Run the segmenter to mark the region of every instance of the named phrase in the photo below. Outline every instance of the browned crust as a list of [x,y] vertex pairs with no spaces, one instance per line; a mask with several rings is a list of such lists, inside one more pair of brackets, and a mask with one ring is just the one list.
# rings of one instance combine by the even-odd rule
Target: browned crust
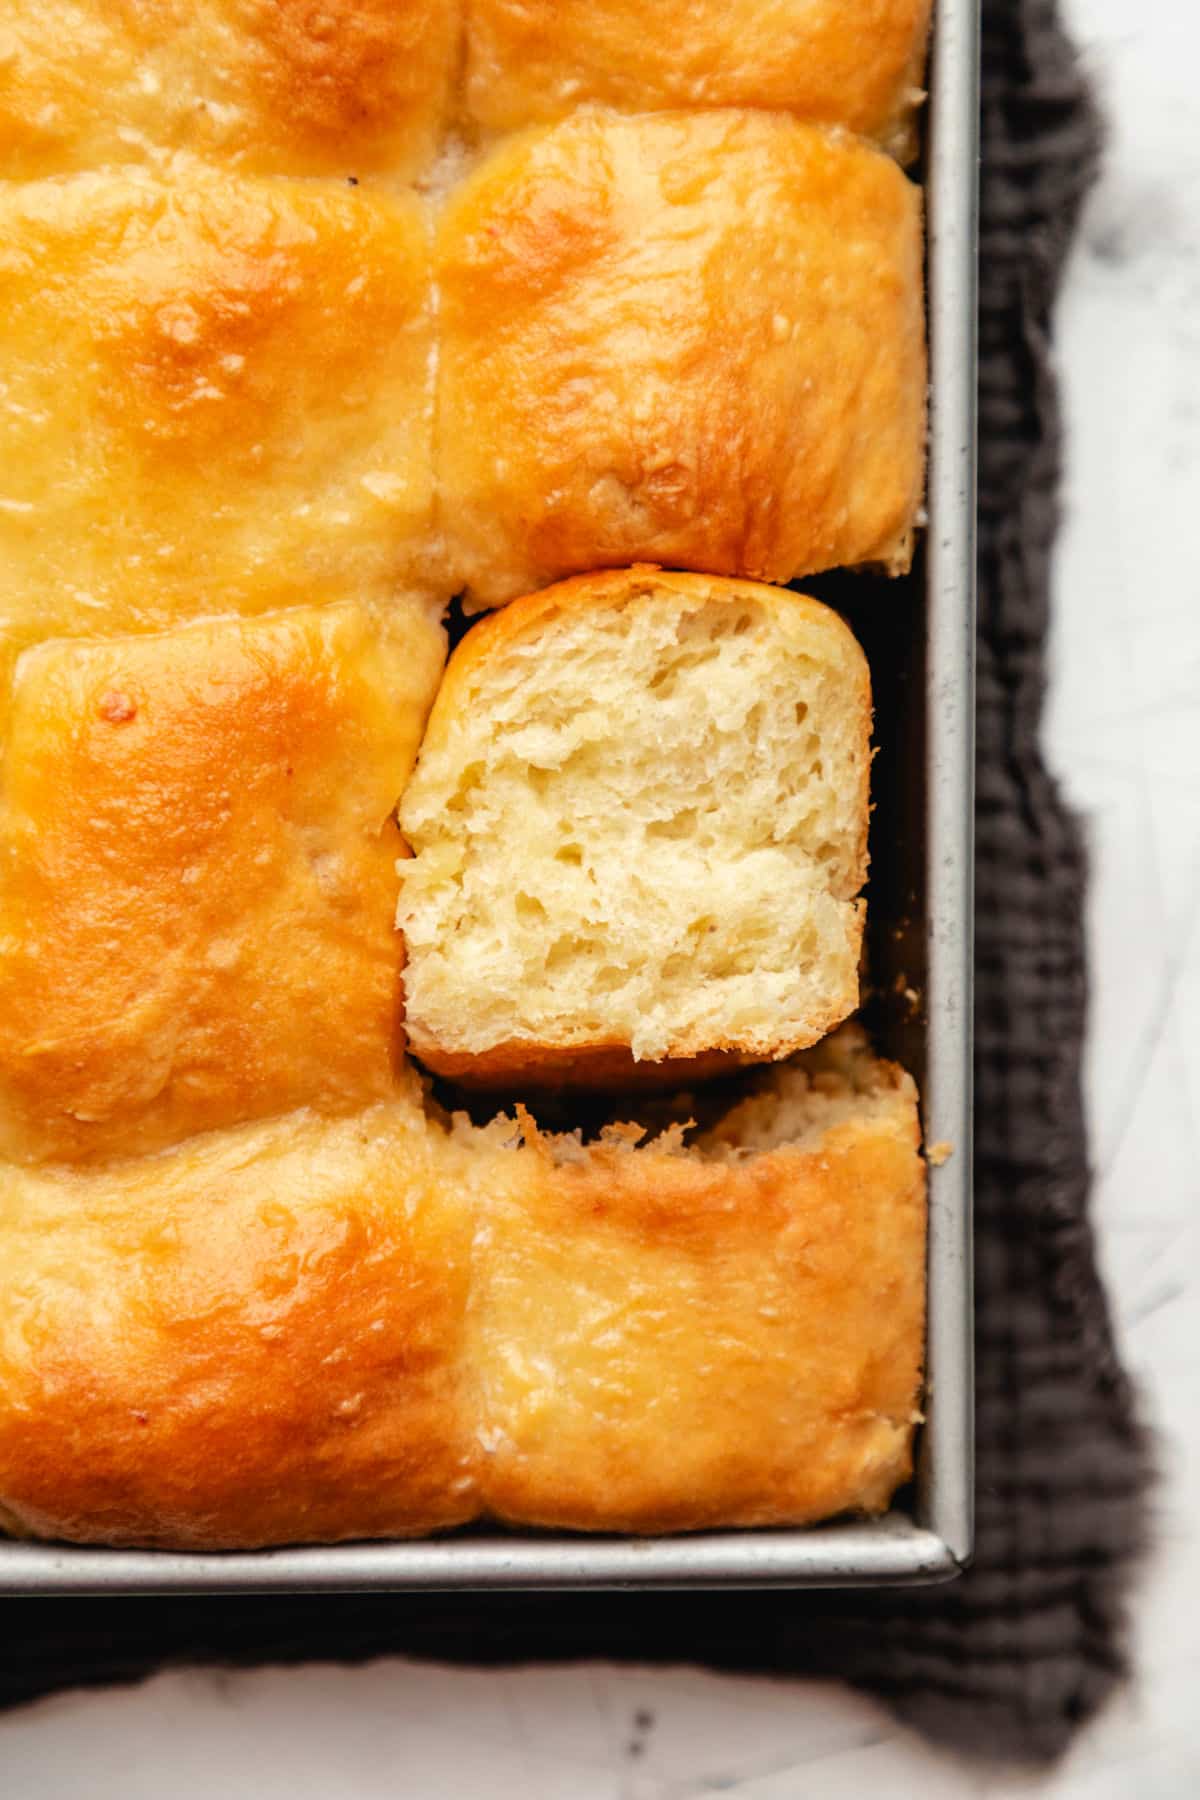
[[387,1103],[350,1120],[322,1121],[303,1114],[193,1140],[179,1150],[86,1173],[7,1171],[0,1186],[5,1330],[0,1335],[0,1502],[32,1535],[85,1542],[207,1550],[423,1533],[465,1520],[477,1510],[473,1448],[461,1385],[461,1344],[469,1282],[470,1214],[458,1199],[452,1169],[436,1172],[418,1114]]
[[[899,1100],[885,1115],[834,1128],[819,1143],[722,1163],[608,1143],[566,1159],[526,1123],[523,1147],[442,1132],[411,1098],[383,1104],[347,1121],[299,1115],[193,1140],[178,1150],[87,1172],[7,1170],[0,1180],[0,1251],[5,1327],[0,1340],[0,1517],[11,1530],[84,1543],[218,1549],[419,1534],[488,1513],[516,1522],[596,1530],[654,1531],[803,1521],[847,1509],[880,1510],[909,1471],[922,1348],[924,1196],[912,1083],[894,1073]],[[596,1305],[610,1316],[608,1339],[595,1337]]]
[[917,1414],[923,1329],[925,1197],[915,1113],[901,1107],[894,1116],[835,1128],[813,1149],[783,1149],[724,1166],[611,1148],[565,1168],[544,1158],[537,1177],[525,1172],[488,1198],[488,1258],[477,1274],[469,1324],[484,1424],[480,1489],[487,1510],[509,1521],[568,1529],[651,1532],[806,1522],[847,1509],[880,1512],[911,1469],[912,1427]]
[[[0,1167],[0,1529],[77,1542],[212,1550],[424,1534],[481,1516],[584,1530],[657,1531],[804,1521],[846,1509],[880,1510],[910,1469],[923,1340],[924,1184],[911,1083],[894,1115],[841,1126],[819,1143],[722,1163],[609,1143],[571,1156],[528,1124],[515,1149],[428,1120],[393,1058],[399,948],[381,906],[396,845],[388,813],[411,759],[407,735],[343,685],[279,670],[215,732],[186,709],[163,737],[167,764],[123,782],[111,746],[135,739],[145,697],[130,690],[155,642],[121,650],[119,636],[221,611],[269,612],[349,591],[366,602],[424,575],[435,474],[423,374],[431,365],[425,201],[288,181],[228,183],[233,171],[415,176],[449,118],[460,7],[427,0],[161,0],[154,18],[178,15],[160,85],[125,80],[143,64],[145,8],[94,0],[96,34],[81,47],[45,38],[38,0],[18,0],[16,77],[0,102],[0,173],[20,178],[185,150],[221,164],[208,191],[183,162],[129,191],[105,174],[31,189],[30,235],[6,270],[20,309],[49,322],[14,349],[41,394],[73,395],[90,432],[14,439],[13,471],[32,466],[32,498],[8,537],[16,594],[0,670],[40,635],[100,630],[111,637],[74,658],[105,676],[80,712],[71,784],[20,800],[36,757],[9,757],[0,911],[31,955],[9,967],[0,1054],[4,1143],[13,1159],[63,1158],[52,1167]],[[690,413],[669,383],[663,437],[628,490],[666,519],[643,546],[604,540],[585,517],[522,522],[544,574],[647,554],[745,568],[776,579],[836,560],[837,482],[809,484],[817,519],[798,547],[771,534],[784,452],[718,369]],[[900,413],[913,427],[874,483],[883,521],[852,539],[853,554],[907,567],[920,484],[919,198],[876,159],[884,246],[905,305],[867,296],[862,315],[904,365],[901,399],[865,411],[883,433]],[[271,747],[269,813],[307,845],[345,928],[313,952],[285,919],[255,931],[233,853],[265,842],[237,812],[253,785],[240,727]],[[725,1046],[635,1066],[626,1046],[525,1047],[505,1080],[672,1083],[724,1072],[748,1054]],[[606,232],[612,185],[572,212],[552,179],[549,208],[516,206],[518,281],[580,272]],[[371,509],[323,560],[315,537],[236,536],[329,496],[333,474],[372,492]],[[208,939],[176,904],[171,828],[217,837],[233,818],[229,857],[213,852]],[[722,135],[711,176],[736,138],[801,142],[789,122],[751,113],[681,126],[698,158]],[[379,472],[351,428],[380,393],[415,449]],[[319,856],[357,772],[382,786],[345,825],[357,864],[340,890]],[[238,932],[262,987],[252,1025],[215,977]],[[838,178],[811,184],[812,206],[851,226],[859,203],[840,186],[862,150],[836,137]],[[173,1090],[175,1027],[189,1045],[212,1038],[203,1081]],[[273,470],[291,466],[298,414],[326,443],[295,490]],[[695,438],[709,467],[675,520],[670,503]],[[194,55],[194,33],[237,16],[231,55]],[[128,993],[162,991],[155,1033],[128,1021]],[[743,488],[767,523],[750,533],[727,514]],[[564,385],[535,330],[544,403]],[[724,449],[744,438],[751,479],[727,478]],[[598,1383],[590,1294],[609,1307]],[[510,490],[528,513],[547,485],[540,469]],[[495,333],[486,269],[471,334]],[[149,102],[128,120],[108,103],[121,86]],[[711,318],[733,313],[737,292],[715,281]],[[363,740],[339,765],[328,746],[353,726]],[[501,551],[478,585],[494,599],[505,581]],[[27,1013],[54,1026],[28,1058]],[[668,321],[648,359],[665,363],[677,334]],[[728,242],[741,231],[735,206],[713,222]],[[926,0],[904,0],[892,24],[918,18]],[[617,591],[639,570],[585,580]],[[777,157],[764,151],[748,177],[771,176]],[[225,507],[241,520],[222,554]],[[293,821],[284,786],[310,800]],[[113,900],[133,888],[133,927]],[[780,387],[786,434],[799,415]],[[106,263],[111,236],[133,256]]]
[[922,297],[921,196],[892,160],[845,133],[803,124],[779,112],[689,110],[625,115],[581,107],[557,123],[504,139],[455,189],[440,219],[435,245],[441,350],[436,458],[447,547],[473,607],[490,607],[569,574],[648,559],[692,570],[785,582],[834,566],[906,567],[923,486],[926,367]]
[[508,131],[563,116],[579,104],[594,103],[629,111],[682,107],[755,107],[843,125],[878,139],[895,154],[908,157],[915,148],[914,120],[929,24],[930,0],[667,0],[648,9],[638,0],[475,0],[469,9],[465,101],[469,115],[489,131]]
[[593,1043],[561,1047],[512,1041],[475,1053],[444,1049],[425,1033],[410,1036],[410,1049],[429,1071],[471,1091],[516,1087],[535,1094],[565,1088],[607,1092],[662,1089],[720,1077],[746,1065],[753,1058],[736,1050],[713,1050],[688,1056],[670,1056],[657,1061],[635,1060],[627,1044]]
[[392,1092],[399,1034],[402,944],[394,928],[394,865],[402,844],[390,813],[410,771],[437,674],[436,637],[418,610],[401,654],[363,608],[338,604],[245,620],[226,618],[157,635],[42,644],[23,658],[11,699],[4,788],[0,796],[0,1153],[18,1161],[110,1159],[303,1105],[348,1114]]
[[5,64],[0,73],[0,176],[28,179],[117,164],[151,164],[173,153],[209,158],[226,168],[296,175],[366,174],[411,181],[430,164],[449,123],[462,32],[459,0],[150,0],[72,0],[66,20],[51,21],[41,0],[5,0]]
[[817,1043],[856,1009],[859,995],[856,990],[812,1022],[810,1030],[798,1041],[779,1039],[747,1045],[723,1045],[696,1051],[670,1052],[661,1059],[635,1059],[628,1045],[615,1042],[556,1045],[509,1039],[478,1053],[443,1047],[431,1034],[409,1026],[409,1049],[433,1073],[474,1091],[522,1086],[535,1093],[561,1088],[607,1091],[653,1091],[721,1077],[754,1062],[776,1062]]
[[424,583],[433,505],[431,360],[434,328],[425,208],[415,195],[322,180],[243,177],[190,166],[158,178],[117,170],[36,183],[0,182],[0,381],[8,398],[0,414],[0,464],[11,509],[0,513],[0,651],[45,637],[168,628],[188,618],[252,614],[339,597],[389,606],[399,592]]

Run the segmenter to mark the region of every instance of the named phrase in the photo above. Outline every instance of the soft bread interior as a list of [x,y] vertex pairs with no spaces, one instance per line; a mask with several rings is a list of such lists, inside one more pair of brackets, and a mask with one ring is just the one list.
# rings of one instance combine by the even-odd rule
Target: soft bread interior
[[628,1046],[635,1060],[691,1056],[715,1049],[773,1058],[814,1042],[855,1008],[866,854],[869,694],[865,660],[847,627],[817,603],[755,584],[652,575],[597,577],[524,601],[467,639],[452,662],[400,818],[416,859],[402,864],[398,922],[407,938],[407,1020],[413,1046],[436,1070],[447,1056],[488,1058],[500,1076],[547,1047]]

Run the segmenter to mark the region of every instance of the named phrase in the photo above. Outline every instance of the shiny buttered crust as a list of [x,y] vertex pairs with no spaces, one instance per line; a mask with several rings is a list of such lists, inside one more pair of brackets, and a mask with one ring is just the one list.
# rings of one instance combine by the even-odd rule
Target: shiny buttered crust
[[913,111],[919,100],[930,0],[693,0],[648,6],[641,0],[471,0],[467,10],[466,108],[470,119],[488,131],[506,131],[559,118],[583,102],[596,102],[627,112],[687,107],[745,107],[792,112],[801,118],[845,126],[906,157],[914,151]]
[[[523,1524],[638,1531],[799,1522],[846,1510],[880,1511],[910,1470],[923,1332],[924,1186],[912,1082],[844,1043],[783,1065],[708,1135],[614,1129],[593,1145],[542,1135],[525,1112],[480,1129],[436,1111],[404,1056],[394,821],[443,667],[442,605],[460,585],[489,606],[567,574],[645,561],[779,581],[835,563],[906,567],[921,492],[924,391],[918,192],[857,130],[905,154],[924,15],[922,0],[698,4],[682,19],[566,0],[543,41],[539,7],[471,0],[8,0],[0,35],[0,1529],[85,1543],[212,1549],[423,1534],[489,1515]],[[619,100],[498,142],[496,132],[559,115],[567,96]],[[848,131],[796,123],[828,109]]]
[[476,1452],[462,1381],[472,1216],[413,1106],[394,1101],[338,1121],[303,1113],[194,1140],[176,1150],[87,1172],[9,1170],[0,1175],[0,1398],[0,1515],[12,1531],[81,1542],[211,1549],[419,1533],[461,1522],[477,1511]]
[[413,177],[428,165],[448,121],[461,38],[461,8],[452,0],[6,0],[0,27],[0,176],[22,178],[133,163],[160,165],[174,152],[190,153],[245,172]]
[[887,1065],[864,1065],[858,1077],[871,1090],[848,1100],[831,1074],[816,1074],[801,1144],[721,1159],[681,1152],[674,1137],[637,1149],[621,1134],[591,1149],[539,1136],[529,1120],[447,1130],[404,1083],[394,1099],[342,1120],[302,1113],[193,1140],[175,1150],[94,1170],[9,1170],[0,1176],[0,1396],[0,1518],[10,1531],[84,1542],[210,1549],[404,1535],[454,1525],[484,1512],[520,1523],[643,1531],[804,1521],[846,1509],[880,1510],[909,1471],[922,1345],[923,1183],[912,1083]]
[[166,182],[120,173],[0,187],[0,622],[8,645],[57,633],[137,631],[222,612],[254,613],[321,598],[384,600],[423,574],[431,523],[432,308],[426,221],[419,202],[332,182],[218,179],[196,172]]
[[717,1072],[732,1058],[778,1059],[817,1041],[856,1008],[867,858],[871,708],[869,666],[853,634],[836,613],[808,597],[763,584],[640,568],[572,579],[515,602],[473,627],[451,657],[399,816],[414,858],[401,863],[398,923],[407,940],[406,1015],[412,1049],[431,1070],[477,1086],[616,1085]]
[[43,0],[7,0],[0,29],[0,177],[22,179],[123,164],[161,166],[173,155],[197,156],[243,172],[340,175],[408,182],[426,176],[449,132],[495,133],[553,120],[582,103],[598,102],[629,113],[679,107],[746,106],[844,126],[907,158],[915,147],[913,114],[919,101],[930,0],[701,0],[646,6],[635,0],[255,0]]
[[92,1160],[152,1149],[208,1129],[302,1106],[348,1112],[391,1091],[400,1009],[401,940],[393,928],[395,859],[402,848],[392,812],[412,765],[445,656],[442,629],[413,602],[382,620],[349,603],[257,620],[223,620],[141,637],[46,643],[21,657],[9,708],[0,794],[0,1155],[17,1161]]
[[780,582],[840,564],[907,568],[923,483],[925,373],[919,193],[890,159],[842,132],[763,112],[669,112],[631,118],[586,107],[558,125],[509,138],[450,188],[444,203],[363,183],[234,174],[193,160],[0,186],[0,623],[10,646],[50,633],[155,628],[216,611],[257,612],[306,602],[313,592],[378,601],[404,585],[491,606],[573,573],[643,561]]
[[889,1105],[814,1133],[814,1142],[714,1164],[611,1146],[564,1167],[543,1152],[535,1174],[512,1166],[489,1197],[470,1315],[485,1460],[480,1478],[487,1510],[508,1521],[571,1529],[649,1532],[806,1522],[848,1509],[880,1512],[908,1473],[920,1375],[924,1282],[924,1185],[912,1084],[891,1069],[878,1078],[894,1085]]
[[759,113],[673,113],[631,118],[585,109],[559,125],[509,139],[450,195],[436,239],[441,345],[436,448],[443,533],[458,576],[476,605],[498,604],[567,574],[642,561],[781,582],[838,564],[907,567],[923,480],[925,391],[920,194],[890,159],[837,132]]

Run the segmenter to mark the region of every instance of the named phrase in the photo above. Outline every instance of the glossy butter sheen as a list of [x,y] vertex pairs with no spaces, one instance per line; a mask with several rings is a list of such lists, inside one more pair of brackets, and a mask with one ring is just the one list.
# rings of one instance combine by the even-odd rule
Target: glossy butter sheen
[[804,119],[841,124],[907,157],[914,147],[913,112],[919,96],[930,0],[675,0],[647,7],[641,0],[469,0],[466,95],[468,116],[490,131],[505,131],[561,117],[582,103],[597,102],[628,112],[680,107],[750,107],[791,112]]
[[465,1408],[462,1353],[470,1243],[470,1215],[431,1158],[419,1110],[395,1100],[338,1121],[303,1113],[191,1140],[170,1152],[84,1172],[0,1170],[0,1264],[4,1301],[0,1354],[0,1515],[16,1530],[81,1542],[213,1548],[405,1535],[459,1522],[476,1511],[475,1451]]
[[895,1070],[892,1114],[829,1132],[813,1149],[771,1151],[726,1167],[614,1144],[561,1164],[526,1124],[525,1143],[453,1139],[425,1116],[411,1084],[352,1118],[324,1119],[307,1112],[194,1139],[164,1154],[85,1171],[0,1172],[0,1261],[5,1299],[0,1359],[0,1515],[11,1529],[76,1541],[212,1549],[406,1535],[487,1513],[531,1523],[648,1531],[805,1520],[849,1505],[879,1511],[909,1470],[923,1315],[923,1179],[912,1085]]
[[431,520],[431,305],[427,232],[420,203],[334,183],[212,177],[194,170],[169,182],[120,173],[0,187],[0,586],[0,635],[10,645],[52,634],[153,628],[215,612],[259,612],[320,597],[383,600],[423,574]]
[[497,604],[568,574],[648,559],[669,566],[783,582],[824,567],[872,562],[905,568],[922,489],[925,382],[920,194],[889,159],[839,133],[760,113],[674,113],[628,119],[585,109],[559,125],[508,140],[452,193],[436,238],[441,350],[436,445],[443,533],[457,572],[476,604]]
[[460,12],[455,0],[53,0],[7,0],[0,23],[0,176],[23,178],[123,164],[161,164],[173,152],[191,153],[246,172],[414,177],[434,155],[447,119],[460,42]]
[[445,654],[442,630],[416,606],[383,624],[351,604],[251,621],[218,620],[157,635],[93,642],[55,641],[27,653],[20,665],[3,746],[5,777],[0,796],[0,1153],[21,1160],[90,1160],[152,1149],[199,1132],[303,1105],[343,1112],[390,1093],[398,1050],[402,940],[393,929],[395,860],[402,847],[392,813],[413,764]]
[[354,175],[394,182],[424,179],[449,132],[496,134],[555,119],[590,101],[631,113],[677,107],[750,107],[848,127],[904,158],[913,154],[930,0],[682,0],[646,7],[633,0],[354,0],[58,0],[52,14],[40,0],[9,0],[0,25],[0,176],[19,179],[127,164],[162,166],[174,155],[192,155],[244,172]]

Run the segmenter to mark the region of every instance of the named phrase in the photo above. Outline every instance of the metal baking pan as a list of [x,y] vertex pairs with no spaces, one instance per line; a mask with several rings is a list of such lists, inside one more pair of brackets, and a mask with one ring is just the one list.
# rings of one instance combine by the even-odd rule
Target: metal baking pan
[[979,0],[937,0],[926,148],[931,401],[927,534],[917,566],[908,581],[886,583],[842,575],[803,583],[847,614],[872,662],[877,712],[869,902],[872,997],[866,1010],[877,1044],[912,1070],[920,1083],[926,1143],[951,1150],[929,1173],[927,1385],[915,1480],[880,1520],[792,1530],[718,1532],[655,1540],[477,1532],[435,1541],[357,1544],[241,1553],[189,1554],[0,1542],[0,1594],[222,1591],[870,1586],[931,1583],[955,1576],[971,1555],[973,1527],[973,1330],[971,1236],[971,1124],[977,175]]

